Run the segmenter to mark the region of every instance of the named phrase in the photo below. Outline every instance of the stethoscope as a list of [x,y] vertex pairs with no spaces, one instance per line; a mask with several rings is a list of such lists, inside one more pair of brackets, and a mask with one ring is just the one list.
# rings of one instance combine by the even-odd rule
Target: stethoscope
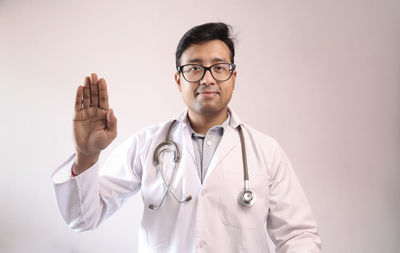
[[[162,198],[158,205],[151,204],[150,203],[148,207],[153,210],[159,209],[162,205],[165,199],[168,191],[176,201],[181,204],[189,201],[192,199],[192,195],[188,195],[187,197],[182,200],[177,197],[171,186],[174,179],[177,166],[180,160],[180,153],[177,144],[170,139],[170,133],[173,126],[176,120],[173,120],[170,125],[167,133],[166,140],[158,145],[155,150],[153,156],[153,161],[163,181],[165,188]],[[250,207],[254,205],[256,200],[256,196],[254,192],[249,189],[249,179],[247,163],[247,159],[244,138],[243,132],[240,124],[238,127],[241,145],[242,157],[244,172],[244,189],[240,192],[238,197],[238,201],[242,206],[246,207]],[[169,183],[166,176],[160,166],[160,161],[159,159],[163,152],[173,152],[174,156],[173,161],[173,168]]]

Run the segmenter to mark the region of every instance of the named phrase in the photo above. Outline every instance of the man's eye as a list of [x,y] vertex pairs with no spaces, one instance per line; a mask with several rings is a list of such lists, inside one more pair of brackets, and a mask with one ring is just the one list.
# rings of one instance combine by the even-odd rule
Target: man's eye
[[198,67],[196,66],[186,66],[183,68],[183,72],[186,73],[190,73],[198,71]]
[[201,70],[202,69],[198,66],[186,66],[183,71],[187,73],[190,72],[197,72]]
[[192,66],[190,69],[190,71],[199,71],[200,69],[200,67],[198,66]]
[[218,66],[214,66],[213,69],[218,72],[225,71],[227,70],[227,67],[222,65],[216,65]]

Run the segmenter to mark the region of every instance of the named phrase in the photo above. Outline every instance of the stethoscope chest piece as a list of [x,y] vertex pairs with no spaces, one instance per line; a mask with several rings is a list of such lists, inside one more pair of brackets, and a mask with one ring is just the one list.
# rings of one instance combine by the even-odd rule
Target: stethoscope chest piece
[[255,204],[256,200],[256,195],[250,190],[243,190],[245,191],[241,191],[238,197],[238,203],[245,207],[251,207]]

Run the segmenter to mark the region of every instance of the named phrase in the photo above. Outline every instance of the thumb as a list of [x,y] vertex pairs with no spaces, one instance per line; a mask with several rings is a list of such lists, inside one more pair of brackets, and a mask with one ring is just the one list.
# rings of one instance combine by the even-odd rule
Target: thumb
[[115,138],[117,134],[117,120],[112,109],[110,109],[107,113],[107,129],[112,135]]

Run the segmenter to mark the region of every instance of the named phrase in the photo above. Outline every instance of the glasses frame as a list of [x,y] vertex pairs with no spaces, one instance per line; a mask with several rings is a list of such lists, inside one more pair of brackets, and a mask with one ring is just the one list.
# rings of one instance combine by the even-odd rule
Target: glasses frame
[[[181,73],[184,79],[188,82],[192,83],[196,83],[200,81],[204,76],[207,70],[208,71],[209,71],[212,77],[217,81],[222,82],[226,81],[230,79],[233,73],[236,68],[236,65],[231,63],[226,63],[222,62],[224,63],[217,63],[212,65],[208,67],[198,64],[186,64],[182,65],[177,68],[178,73]],[[187,80],[182,70],[184,66],[190,66],[188,65],[198,66],[204,69],[204,71],[200,79],[196,81],[191,81]],[[211,68],[220,64],[225,64],[229,65],[229,70],[230,74],[228,78],[224,80],[220,80],[214,77],[213,72],[212,74]]]

